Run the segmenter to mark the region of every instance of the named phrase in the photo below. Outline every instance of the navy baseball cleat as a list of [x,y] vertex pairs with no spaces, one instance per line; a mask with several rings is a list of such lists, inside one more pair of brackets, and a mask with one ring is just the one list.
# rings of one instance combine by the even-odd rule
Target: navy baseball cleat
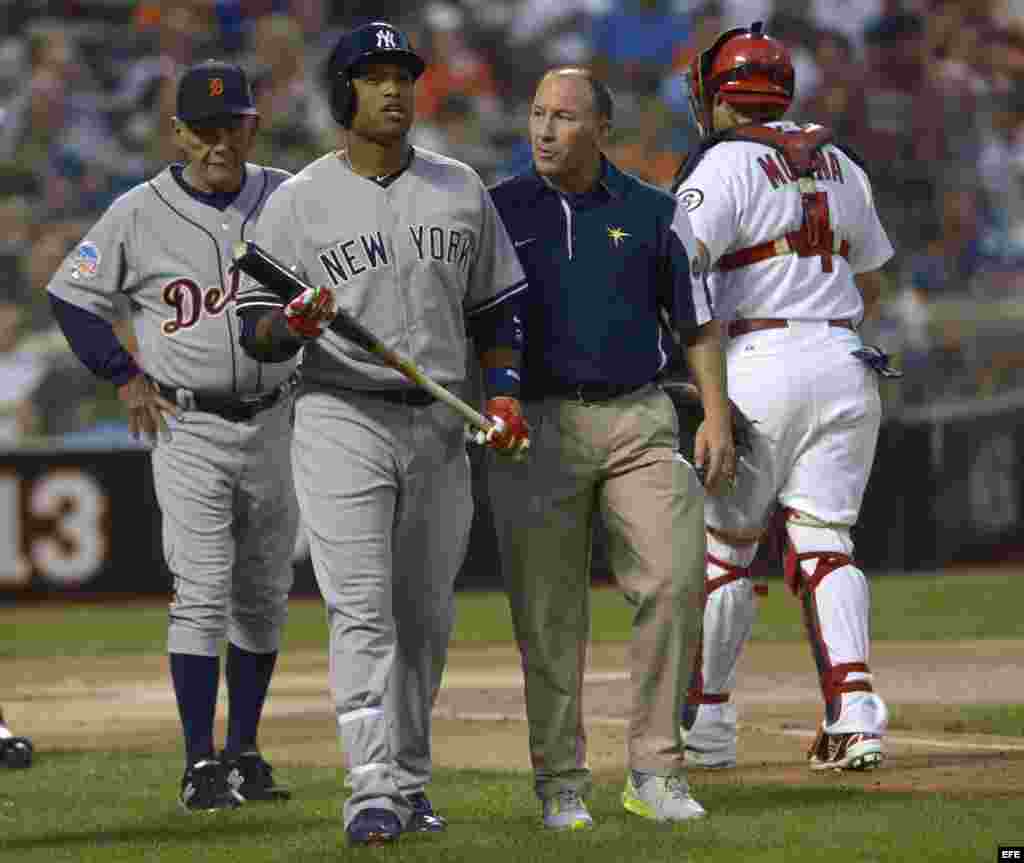
[[221,758],[226,772],[227,784],[247,802],[260,801],[288,801],[292,795],[290,789],[275,783],[273,776],[273,769],[269,763],[264,760],[258,751],[250,751],[231,756],[226,752],[222,753]]
[[398,839],[402,832],[401,823],[397,815],[389,810],[374,808],[368,808],[358,812],[346,828],[347,839],[350,845],[373,846],[387,844]]
[[15,769],[27,768],[31,765],[33,756],[33,745],[28,738],[16,736],[0,739],[0,763],[7,767]]
[[187,812],[209,812],[224,809],[236,809],[245,802],[244,798],[228,784],[226,771],[219,761],[212,759],[206,759],[197,762],[186,769],[181,782],[180,803]]
[[413,813],[406,825],[405,832],[414,832],[427,833],[442,832],[447,829],[448,823],[446,819],[435,812],[429,800],[423,792],[412,794],[407,797],[413,808]]

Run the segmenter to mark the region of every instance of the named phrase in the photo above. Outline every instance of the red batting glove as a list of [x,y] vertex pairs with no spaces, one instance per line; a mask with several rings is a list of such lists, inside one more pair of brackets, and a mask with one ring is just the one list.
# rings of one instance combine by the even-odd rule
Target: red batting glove
[[290,330],[303,338],[312,339],[319,337],[334,318],[336,313],[334,295],[330,288],[322,286],[315,288],[307,288],[285,306],[285,317]]
[[484,444],[504,454],[511,455],[517,459],[522,457],[530,445],[530,429],[522,413],[521,405],[518,399],[506,396],[501,396],[488,399],[484,412],[495,421],[495,426],[485,435]]

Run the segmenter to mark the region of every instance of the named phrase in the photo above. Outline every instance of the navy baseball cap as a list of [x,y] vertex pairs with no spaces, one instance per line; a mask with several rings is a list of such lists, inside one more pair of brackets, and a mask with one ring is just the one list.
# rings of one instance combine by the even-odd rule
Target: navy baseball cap
[[199,123],[219,115],[257,115],[251,88],[244,70],[237,65],[214,60],[208,60],[189,67],[180,78],[177,94],[176,115],[185,124]]

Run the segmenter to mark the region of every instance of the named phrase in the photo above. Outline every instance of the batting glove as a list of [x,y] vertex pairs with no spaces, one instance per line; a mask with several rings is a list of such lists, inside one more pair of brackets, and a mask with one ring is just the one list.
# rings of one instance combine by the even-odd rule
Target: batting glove
[[530,446],[530,429],[523,415],[519,400],[508,396],[500,396],[489,399],[485,407],[485,413],[493,422],[492,428],[486,432],[480,432],[476,441],[506,455],[509,455],[518,460],[525,455]]
[[336,315],[334,295],[330,288],[321,286],[314,288],[307,288],[286,305],[284,312],[289,329],[298,336],[309,339],[314,339],[320,336]]

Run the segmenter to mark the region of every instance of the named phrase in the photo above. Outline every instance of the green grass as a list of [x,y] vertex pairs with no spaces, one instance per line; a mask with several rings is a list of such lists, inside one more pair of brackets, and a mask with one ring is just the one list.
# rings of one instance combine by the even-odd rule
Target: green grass
[[[452,822],[447,835],[405,837],[392,849],[348,849],[344,843],[340,815],[344,786],[340,770],[276,761],[277,776],[295,788],[296,798],[286,805],[249,805],[238,811],[196,816],[183,814],[174,802],[182,767],[176,740],[167,740],[167,751],[105,753],[44,749],[31,771],[0,771],[0,861],[14,863],[153,861],[171,863],[307,863],[350,859],[490,863],[517,861],[611,863],[620,861],[730,863],[734,861],[860,863],[994,860],[998,845],[1024,842],[1024,810],[1019,793],[915,794],[868,790],[818,776],[775,785],[740,774],[716,782],[695,780],[696,794],[711,814],[705,821],[676,827],[649,823],[621,811],[621,774],[599,775],[590,805],[598,826],[585,834],[551,835],[539,830],[538,808],[528,773],[438,770],[430,792],[436,805]],[[875,639],[1023,638],[1024,579],[1002,574],[966,576],[887,576],[873,579],[873,628]],[[69,606],[43,604],[0,609],[0,657],[108,656],[164,653],[167,609],[144,604]],[[501,594],[459,594],[456,643],[502,642],[513,637],[506,602]],[[928,728],[1024,736],[1024,707],[1017,705],[957,705],[955,712],[936,705]],[[755,638],[802,641],[798,605],[775,580],[762,602]],[[325,648],[326,630],[322,605],[316,600],[292,603],[284,649]],[[594,634],[603,641],[629,638],[631,609],[617,590],[594,592]]]
[[950,704],[936,702],[923,704],[890,704],[889,728],[892,732],[975,734],[984,734],[1024,738],[1024,706],[1017,704]]
[[[874,640],[957,640],[991,638],[1024,638],[1024,576],[995,572],[978,575],[884,575],[870,579],[872,602],[871,634]],[[458,595],[459,612],[454,637],[455,641],[476,642],[511,640],[512,628],[506,601],[499,594],[466,592]],[[805,636],[798,603],[780,579],[771,579],[768,594],[760,598],[758,616],[753,635],[754,640],[804,642]],[[592,616],[594,639],[602,641],[629,641],[633,609],[617,589],[610,587],[595,590],[592,597]]]
[[[883,575],[870,578],[872,608],[871,631],[874,640],[947,641],[993,638],[1024,639],[1024,577],[1015,569],[967,575]],[[804,637],[798,605],[781,580],[771,580],[768,595],[762,598],[753,638],[758,640],[797,641]]]
[[944,729],[953,732],[964,732],[1024,737],[1024,704],[999,704],[997,705],[961,705],[957,707],[957,717],[948,719]]
[[404,837],[394,848],[349,850],[344,843],[339,813],[343,792],[342,777],[333,769],[279,764],[277,773],[296,790],[289,804],[249,805],[237,811],[186,816],[173,801],[182,764],[172,753],[110,754],[51,752],[29,771],[0,773],[0,858],[23,863],[137,861],[208,861],[212,863],[298,863],[360,859],[505,863],[511,861],[612,863],[616,861],[697,861],[715,863],[755,860],[765,863],[873,861],[990,861],[997,847],[1024,837],[1024,810],[1019,799],[867,792],[837,783],[812,782],[786,785],[708,784],[698,794],[711,816],[702,822],[673,826],[654,824],[623,813],[619,801],[621,775],[599,775],[590,805],[597,824],[592,832],[552,835],[539,830],[538,809],[527,774],[441,770],[431,787],[432,799],[452,823],[447,834]]
[[[908,576],[888,575],[871,579],[873,640],[955,640],[985,638],[1024,638],[1024,577],[997,573],[979,575]],[[161,653],[165,650],[166,606],[135,603],[119,605],[61,605],[56,603],[29,608],[0,608],[0,657]],[[453,642],[478,643],[510,641],[513,637],[507,601],[501,593],[463,592],[457,595],[458,612]],[[754,640],[803,642],[804,636],[798,605],[780,580],[771,580],[768,595],[761,598]],[[630,638],[632,608],[616,588],[595,589],[591,608],[595,641],[624,641]],[[285,649],[318,648],[326,646],[325,611],[318,600],[293,601],[285,634]]]

